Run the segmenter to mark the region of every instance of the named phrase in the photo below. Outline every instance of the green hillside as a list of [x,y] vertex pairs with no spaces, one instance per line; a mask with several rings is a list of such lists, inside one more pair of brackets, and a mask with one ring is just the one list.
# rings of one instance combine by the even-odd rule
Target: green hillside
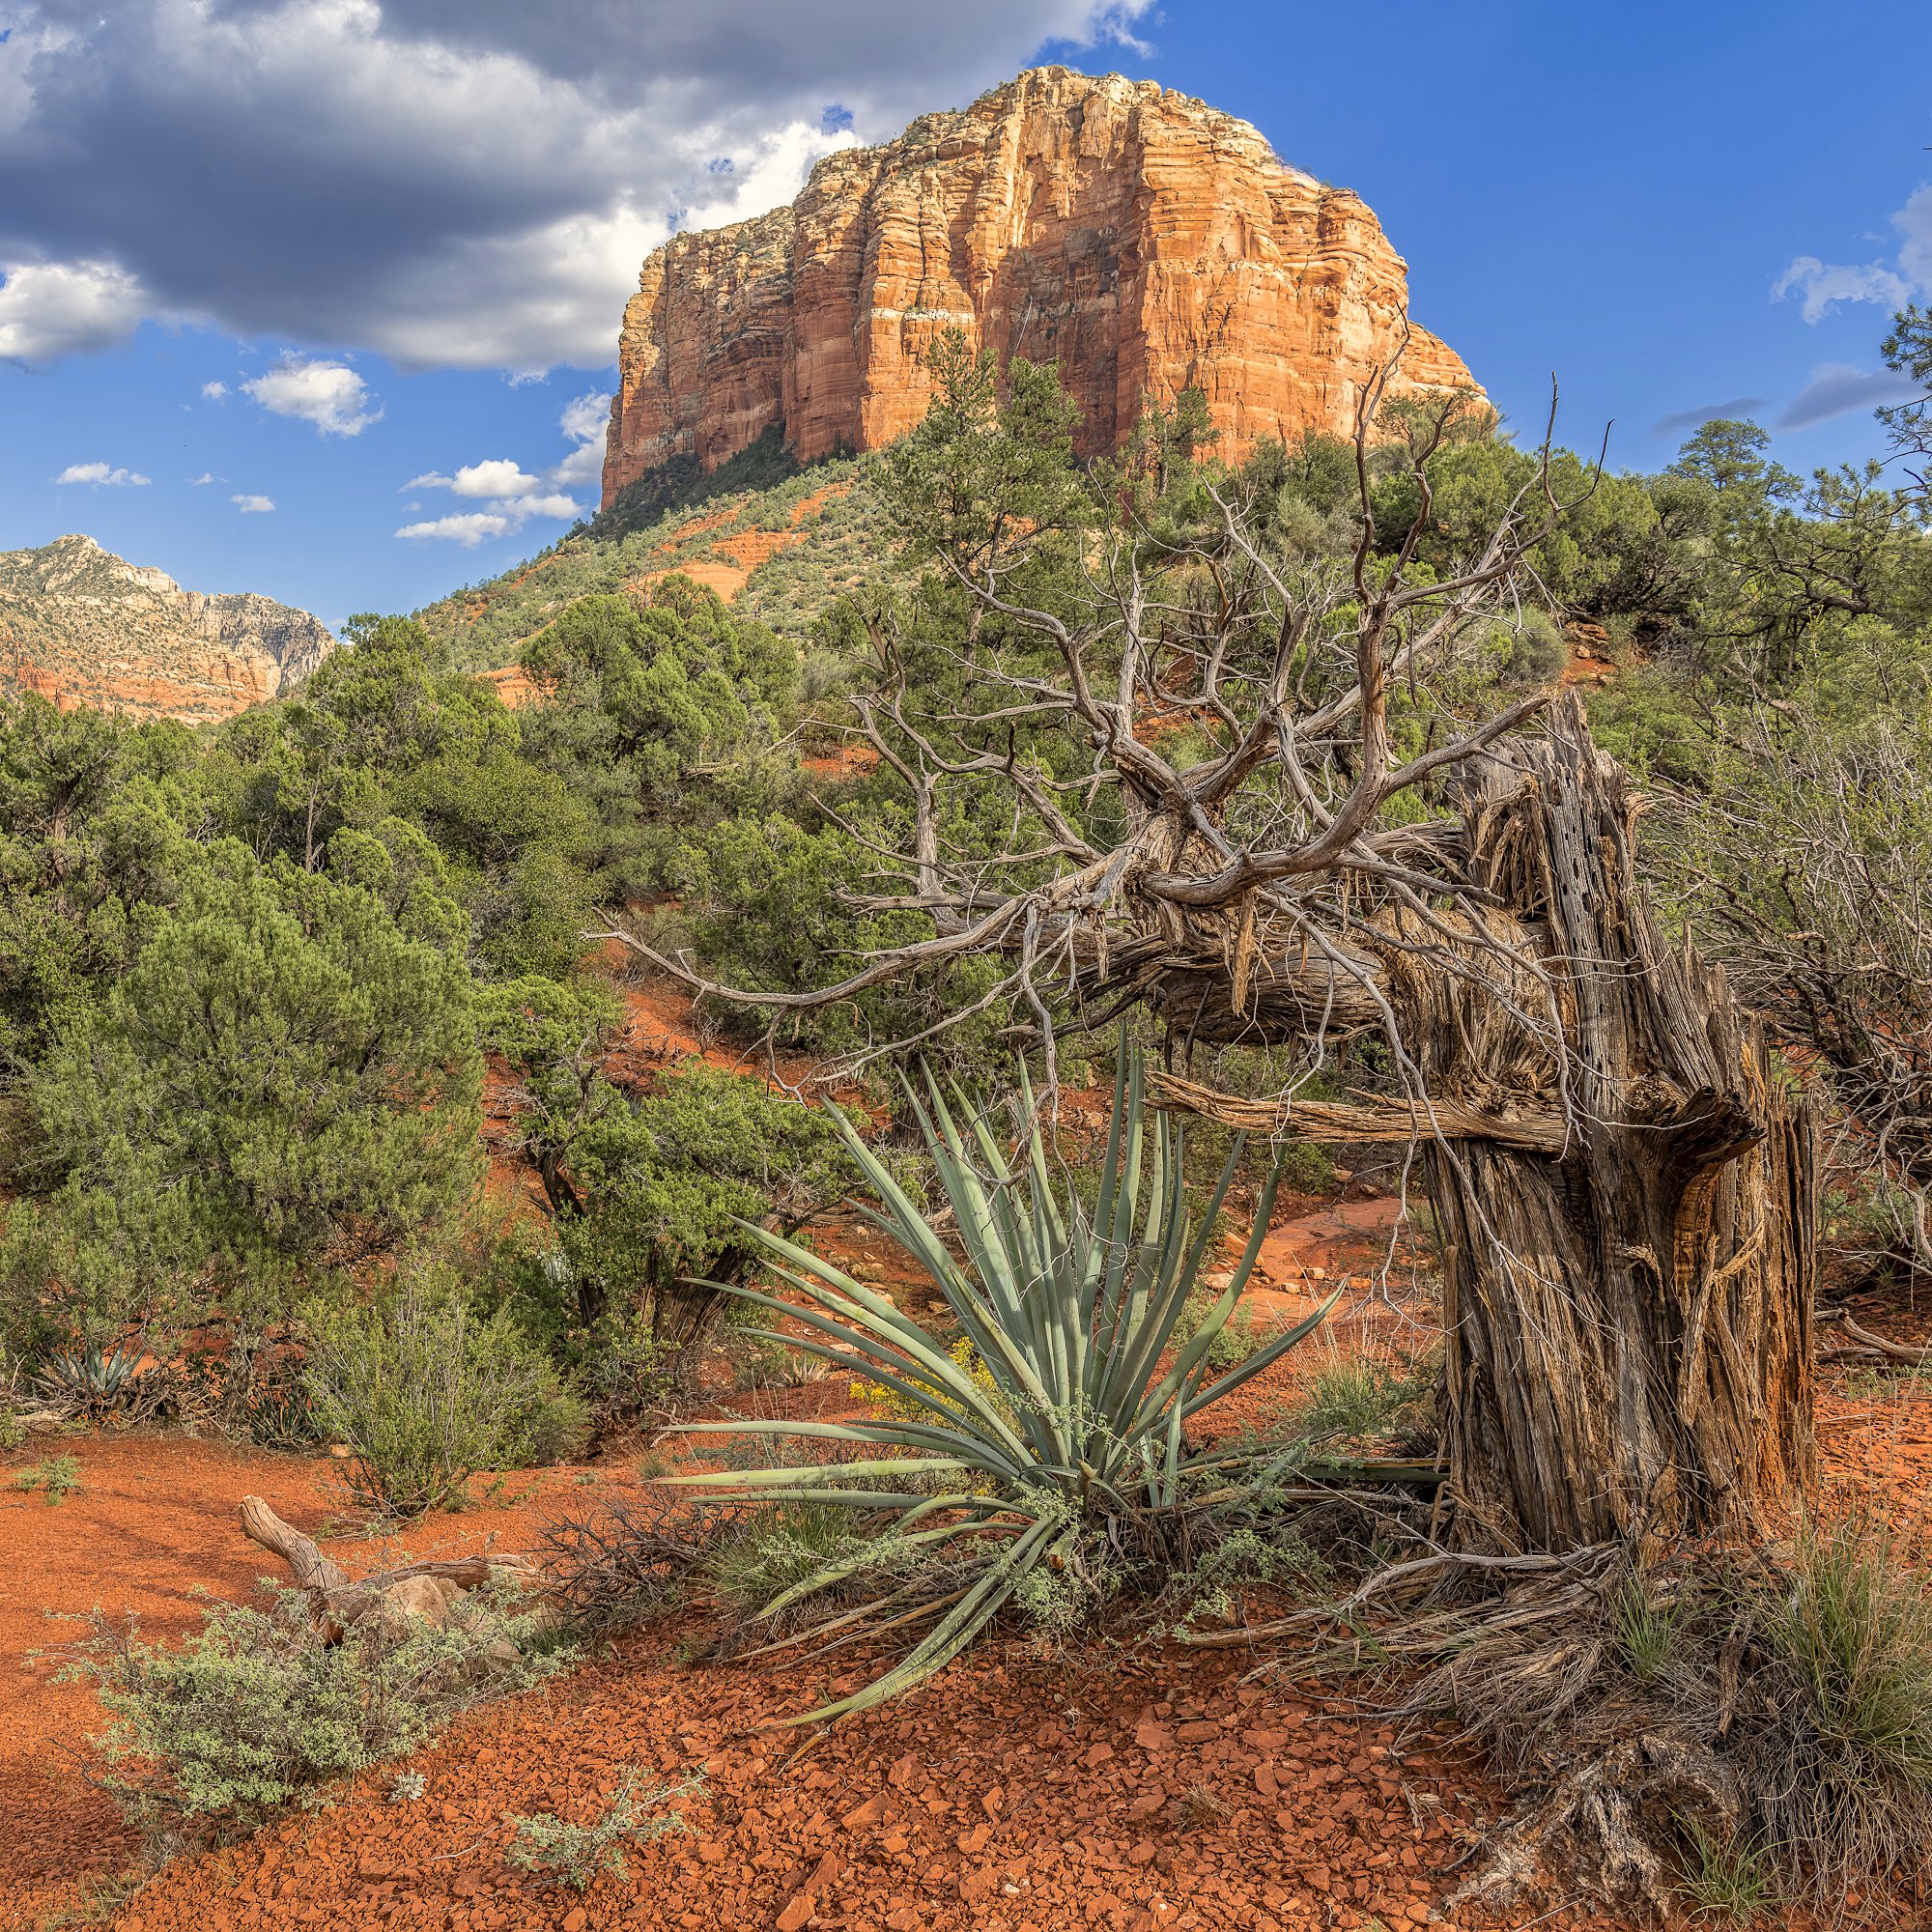
[[788,459],[774,432],[706,477],[687,464],[667,465],[630,487],[611,509],[523,564],[482,582],[462,587],[415,614],[431,635],[449,643],[455,667],[479,671],[515,664],[525,641],[578,597],[615,591],[673,570],[686,569],[739,610],[787,635],[802,636],[819,613],[862,578],[880,553],[884,525],[869,486],[870,458],[838,457],[801,468]]

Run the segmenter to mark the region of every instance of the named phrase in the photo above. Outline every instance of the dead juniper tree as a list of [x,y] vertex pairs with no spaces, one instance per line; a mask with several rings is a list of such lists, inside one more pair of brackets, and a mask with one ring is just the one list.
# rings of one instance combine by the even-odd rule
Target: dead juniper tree
[[[858,728],[904,799],[897,840],[864,833],[882,877],[865,906],[917,916],[925,932],[809,991],[724,986],[623,929],[610,935],[701,994],[780,1013],[856,999],[880,983],[972,955],[997,959],[999,975],[970,1010],[1010,1009],[1052,1066],[1055,1037],[1106,1026],[1128,1008],[1154,1015],[1168,1044],[1162,1101],[1277,1135],[1419,1146],[1445,1270],[1449,1535],[1464,1550],[1552,1551],[1641,1535],[1747,1530],[1804,1477],[1810,1452],[1807,1321],[1813,1208],[1809,1122],[1779,1065],[1715,973],[1664,945],[1637,887],[1632,853],[1638,798],[1590,741],[1579,704],[1544,689],[1510,697],[1485,672],[1520,624],[1534,549],[1560,518],[1548,455],[1484,541],[1445,571],[1417,561],[1433,513],[1430,459],[1467,415],[1466,398],[1442,398],[1390,438],[1378,382],[1363,396],[1354,441],[1354,530],[1343,545],[1278,528],[1240,478],[1188,465],[1185,489],[1155,494],[1133,460],[1079,487],[1051,374],[1013,364],[1001,400],[986,362],[956,355],[929,422],[890,458],[897,512],[925,567],[918,592],[869,608],[877,684],[857,701]],[[1292,1047],[1299,1071],[1270,1102],[1240,1101],[1184,1077],[1197,1045]],[[1343,1104],[1301,1097],[1308,1080],[1350,1039],[1376,1039],[1390,1070],[1378,1093]],[[1416,509],[1400,536],[1378,528],[1378,480],[1394,473]]]

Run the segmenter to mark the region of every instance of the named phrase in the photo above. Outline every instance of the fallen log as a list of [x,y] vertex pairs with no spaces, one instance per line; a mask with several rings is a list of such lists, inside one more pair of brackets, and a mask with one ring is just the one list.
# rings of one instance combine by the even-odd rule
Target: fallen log
[[438,1625],[446,1623],[450,1607],[467,1591],[504,1581],[527,1588],[537,1580],[536,1568],[523,1555],[489,1552],[476,1556],[418,1561],[353,1579],[309,1538],[280,1518],[261,1497],[248,1496],[241,1504],[241,1524],[246,1536],[286,1562],[296,1587],[308,1597],[319,1626],[331,1643],[371,1613],[419,1617]]
[[241,1504],[241,1522],[244,1535],[280,1557],[288,1565],[297,1587],[306,1592],[326,1594],[349,1583],[348,1574],[322,1553],[317,1544],[282,1520],[260,1497],[248,1496]]
[[[1906,1365],[1922,1366],[1932,1361],[1932,1346],[1919,1346],[1897,1343],[1863,1327],[1844,1308],[1819,1311],[1815,1319],[1818,1322],[1832,1321],[1841,1325],[1865,1355],[1876,1354]],[[1833,1350],[1833,1358],[1848,1358],[1854,1356],[1854,1350]]]

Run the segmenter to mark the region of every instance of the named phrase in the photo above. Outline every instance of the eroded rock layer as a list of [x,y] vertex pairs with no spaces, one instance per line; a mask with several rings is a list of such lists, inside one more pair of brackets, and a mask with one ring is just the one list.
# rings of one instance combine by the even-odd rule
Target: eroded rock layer
[[[1204,390],[1226,455],[1308,430],[1351,435],[1361,390],[1403,342],[1407,271],[1362,200],[1283,164],[1252,126],[1157,85],[1045,68],[1027,71],[962,111],[923,116],[890,145],[828,156],[792,205],[731,227],[677,236],[649,255],[625,313],[604,475],[604,502],[647,470],[685,455],[710,469],[776,425],[798,460],[883,445],[922,418],[932,389],[924,356],[952,324],[1001,355],[1055,359],[1083,411],[1082,452],[1111,448],[1133,425],[1148,395],[1167,402],[1190,384]],[[1410,327],[1391,394],[1475,386],[1461,358],[1428,330]]]

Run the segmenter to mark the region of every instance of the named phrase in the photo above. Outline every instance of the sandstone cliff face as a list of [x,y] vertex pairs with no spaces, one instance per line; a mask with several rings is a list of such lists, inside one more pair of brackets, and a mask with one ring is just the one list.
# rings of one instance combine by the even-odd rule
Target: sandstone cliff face
[[[828,156],[792,206],[728,228],[677,236],[648,256],[624,318],[604,477],[604,501],[656,465],[688,454],[710,469],[776,424],[799,460],[883,445],[922,419],[931,391],[923,357],[953,324],[1001,355],[1055,359],[1083,411],[1082,453],[1110,448],[1133,426],[1145,395],[1167,401],[1191,384],[1204,390],[1226,455],[1308,430],[1351,436],[1358,395],[1398,345],[1406,309],[1406,270],[1361,199],[1281,164],[1253,127],[1154,84],[1043,68],[1024,73],[961,112],[924,116],[888,146]],[[1476,386],[1461,359],[1433,334],[1412,328],[1392,395]]]
[[184,590],[157,568],[130,565],[83,535],[70,535],[37,549],[0,554],[0,687],[38,692],[65,709],[83,706],[200,723],[220,719],[279,695],[312,671],[335,641],[314,616],[254,593],[207,595]]

